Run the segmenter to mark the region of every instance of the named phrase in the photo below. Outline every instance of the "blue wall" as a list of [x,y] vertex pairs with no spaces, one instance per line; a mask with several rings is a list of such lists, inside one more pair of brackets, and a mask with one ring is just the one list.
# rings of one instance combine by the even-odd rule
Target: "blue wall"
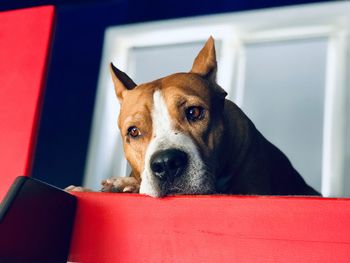
[[104,31],[107,26],[114,25],[156,20],[218,13],[239,11],[315,2],[321,1],[293,0],[257,0],[253,1],[245,0],[234,1],[230,0],[218,0],[214,1],[204,0],[191,1],[187,0],[170,1],[162,0],[149,1],[139,0],[61,1],[9,1],[0,1],[0,10],[5,10],[45,4],[55,4],[57,8],[56,13],[56,25],[49,68],[37,146],[33,169],[33,176],[37,178],[60,187],[64,187],[71,184],[81,185],[84,169],[94,103],[102,49]]

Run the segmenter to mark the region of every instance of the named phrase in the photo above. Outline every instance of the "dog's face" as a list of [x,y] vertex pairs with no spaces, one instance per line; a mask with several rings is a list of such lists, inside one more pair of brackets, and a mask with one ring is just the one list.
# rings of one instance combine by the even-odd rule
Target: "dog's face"
[[174,74],[146,84],[136,85],[127,75],[111,65],[111,70],[117,96],[121,104],[118,124],[122,135],[125,154],[132,169],[133,176],[141,180],[140,193],[146,194],[157,197],[172,194],[206,194],[215,192],[214,180],[216,169],[218,149],[221,145],[223,133],[223,120],[222,111],[226,93],[215,83],[216,65],[215,51],[213,39],[210,38],[195,60],[191,72]]

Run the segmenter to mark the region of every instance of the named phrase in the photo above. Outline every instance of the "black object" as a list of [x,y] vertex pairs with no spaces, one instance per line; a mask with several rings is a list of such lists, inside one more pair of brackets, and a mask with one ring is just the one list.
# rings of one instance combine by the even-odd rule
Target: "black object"
[[51,262],[49,263],[67,262],[71,237],[75,214],[76,202],[76,197],[64,191],[37,180],[24,176],[19,176],[14,182],[0,206],[0,262],[5,263],[38,263]]

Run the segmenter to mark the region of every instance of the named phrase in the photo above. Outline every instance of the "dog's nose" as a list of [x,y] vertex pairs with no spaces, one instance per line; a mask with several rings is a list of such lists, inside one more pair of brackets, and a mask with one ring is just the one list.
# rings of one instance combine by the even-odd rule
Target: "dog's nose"
[[157,177],[162,180],[172,179],[182,174],[182,173],[187,166],[188,161],[188,157],[186,153],[180,150],[176,149],[169,149],[167,150],[159,151],[154,154],[151,159],[150,164],[151,169],[153,173]]

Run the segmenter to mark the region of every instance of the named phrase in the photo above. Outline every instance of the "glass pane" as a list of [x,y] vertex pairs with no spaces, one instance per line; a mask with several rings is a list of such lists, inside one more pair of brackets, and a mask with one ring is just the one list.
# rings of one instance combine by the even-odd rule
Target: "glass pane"
[[[348,90],[347,97],[347,114],[348,112],[347,119],[347,124],[346,153],[345,166],[346,164],[344,176],[345,181],[344,186],[344,196],[350,197],[350,113],[350,67],[348,67],[347,92]],[[349,36],[349,42],[347,43],[350,43],[350,38]],[[350,49],[350,44],[348,45],[349,49]],[[350,59],[350,52],[348,55]]]
[[[206,41],[202,42],[194,42],[182,44],[145,47],[133,48],[130,53],[129,62],[129,70],[132,74],[133,78],[136,83],[141,83],[150,81],[178,72],[186,72],[190,71],[194,59]],[[219,42],[216,42],[217,54],[220,48]]]
[[279,147],[289,158],[294,166],[308,183],[318,190],[321,191],[322,146],[325,78],[327,40],[323,38],[260,44],[252,44],[247,46],[246,55],[247,60],[246,69],[246,83],[243,105],[243,109],[266,138]]

